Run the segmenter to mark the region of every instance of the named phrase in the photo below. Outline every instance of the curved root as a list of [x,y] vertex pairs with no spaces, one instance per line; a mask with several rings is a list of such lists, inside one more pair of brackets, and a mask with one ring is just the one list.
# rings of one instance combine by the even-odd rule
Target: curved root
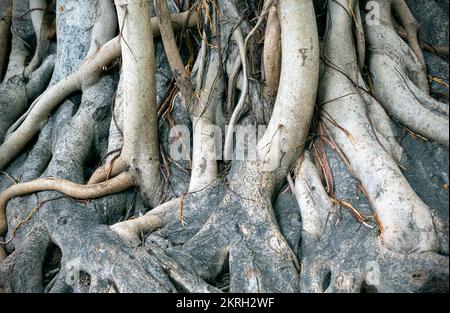
[[[380,1],[381,23],[366,24],[366,31],[368,43],[372,48],[368,59],[373,81],[374,91],[381,104],[399,121],[414,131],[445,146],[449,147],[449,127],[448,106],[440,103],[428,96],[428,86],[425,68],[420,58],[415,55],[420,47],[417,43],[417,29],[412,22],[405,22],[409,27],[408,40],[413,43],[411,48],[402,40],[395,30],[391,14],[391,0]],[[411,18],[409,10],[403,0],[395,0],[396,7],[403,19],[410,20]]]
[[240,98],[238,104],[233,112],[227,129],[227,133],[225,138],[224,155],[225,160],[232,160],[232,152],[233,140],[234,128],[238,121],[239,115],[241,114],[248,96],[249,81],[248,80],[248,74],[247,57],[243,35],[241,29],[238,27],[233,33],[233,38],[236,42],[239,48],[241,63],[242,61],[243,75],[243,85]]
[[66,180],[53,178],[47,178],[39,179],[29,182],[14,185],[3,191],[0,195],[0,234],[3,234],[7,230],[6,211],[7,202],[12,198],[41,191],[58,191],[73,198],[84,199],[92,199],[101,197],[120,192],[134,186],[135,182],[130,173],[126,172],[108,181],[94,185],[80,185]]
[[128,163],[125,161],[120,157],[116,159],[114,159],[109,163],[102,166],[95,171],[89,180],[87,184],[89,185],[96,184],[109,180],[109,179],[118,175],[127,170],[129,167]]
[[330,18],[333,22],[328,24],[327,48],[324,52],[329,63],[334,65],[328,67],[321,82],[320,93],[320,103],[324,103],[323,108],[325,125],[334,140],[342,155],[346,160],[351,172],[359,179],[368,199],[373,206],[381,222],[380,229],[384,244],[395,251],[403,253],[435,251],[437,247],[437,240],[433,222],[429,207],[424,203],[411,187],[395,161],[381,145],[368,119],[367,104],[361,93],[365,92],[362,87],[355,87],[355,83],[360,75],[356,67],[354,50],[350,33],[351,19],[342,5],[334,1],[329,3]]

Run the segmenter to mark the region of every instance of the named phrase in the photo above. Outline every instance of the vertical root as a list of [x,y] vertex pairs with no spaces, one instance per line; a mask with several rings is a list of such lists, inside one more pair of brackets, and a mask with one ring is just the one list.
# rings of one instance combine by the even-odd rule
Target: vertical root
[[36,37],[36,49],[33,58],[25,69],[24,75],[27,77],[37,68],[38,68],[41,63],[43,57],[48,45],[47,35],[50,25],[50,24],[46,17],[47,8],[47,4],[45,0],[30,0],[30,10],[31,18]]
[[123,129],[124,143],[122,154],[123,159],[130,165],[130,170],[145,199],[151,206],[155,206],[159,203],[161,195],[160,184],[161,180],[160,173],[160,159],[158,131],[158,119],[156,97],[156,81],[154,45],[151,19],[149,13],[149,3],[145,0],[115,0],[121,33],[120,37],[122,56],[122,71],[124,106],[124,125]]
[[238,27],[233,33],[232,37],[238,45],[243,71],[243,85],[240,98],[238,103],[232,115],[228,126],[227,133],[225,138],[224,155],[224,160],[232,160],[232,152],[233,140],[234,128],[237,123],[240,114],[241,114],[247,99],[249,85],[248,74],[247,55],[245,47],[245,43],[241,29]]

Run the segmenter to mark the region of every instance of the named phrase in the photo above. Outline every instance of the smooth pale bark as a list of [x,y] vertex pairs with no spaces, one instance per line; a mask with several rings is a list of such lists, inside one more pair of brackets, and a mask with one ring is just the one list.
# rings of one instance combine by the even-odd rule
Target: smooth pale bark
[[278,11],[276,6],[273,6],[269,12],[265,34],[263,56],[265,77],[266,83],[264,91],[265,95],[270,98],[275,97],[277,94],[279,84],[281,68],[281,58],[282,54],[281,47],[281,28],[278,16]]
[[367,106],[361,93],[365,93],[364,86],[355,87],[355,82],[360,81],[351,34],[352,21],[345,7],[346,1],[339,0],[339,3],[329,2],[329,10],[328,35],[326,39],[324,53],[328,65],[325,73],[321,81],[319,103],[323,103],[323,120],[329,132],[352,168],[350,170],[360,181],[367,197],[377,214],[381,223],[381,238],[386,247],[401,253],[435,251],[437,247],[436,235],[430,210],[414,191],[404,176],[393,158],[387,153],[376,139],[367,117]]
[[[391,11],[392,0],[379,1],[380,5],[381,23],[366,24],[365,27],[368,43],[372,48],[368,56],[368,63],[373,79],[374,93],[385,109],[404,125],[423,136],[445,146],[449,147],[449,124],[448,105],[440,103],[429,96],[427,89],[427,77],[422,63],[410,47],[400,38],[395,29]],[[394,1],[397,3],[402,1]]]
[[[274,110],[266,132],[258,144],[258,152],[263,172],[265,167],[279,179],[285,178],[288,170],[295,162],[304,146],[309,129],[311,120],[315,105],[319,74],[319,42],[314,10],[312,1],[285,0],[278,3],[278,11],[281,27],[282,61],[280,84]],[[272,170],[275,165],[275,171]]]
[[228,126],[227,131],[225,138],[224,155],[224,159],[227,161],[232,160],[233,142],[234,130],[237,123],[239,117],[243,110],[247,100],[249,86],[248,71],[248,66],[246,48],[241,28],[237,28],[233,33],[232,38],[236,43],[238,47],[240,55],[242,66],[242,70],[243,80],[240,98],[238,104],[233,112]]
[[120,174],[125,171],[129,168],[129,164],[122,158],[120,157],[104,165],[97,169],[93,175],[91,177],[88,182],[88,184],[96,184],[107,180]]
[[152,232],[173,220],[177,218],[176,216],[179,210],[179,208],[183,200],[181,199],[174,199],[155,208],[143,216],[138,218],[129,220],[115,224],[110,227],[122,240],[135,247],[139,246],[141,242],[140,234],[147,234]]
[[114,35],[116,31],[118,23],[115,8],[113,2],[110,0],[96,0],[96,17],[94,25],[92,30],[90,47],[89,51],[87,55],[89,56],[94,54],[98,49],[109,41]]
[[123,159],[130,165],[130,170],[139,186],[144,198],[151,206],[155,206],[159,203],[161,194],[160,159],[158,131],[158,119],[156,97],[155,53],[149,8],[149,4],[147,0],[130,1],[126,0],[115,0],[121,32],[122,65],[124,120],[123,124],[124,142],[122,154]]
[[305,155],[297,166],[295,173],[296,177],[293,191],[296,197],[300,209],[302,221],[302,227],[303,239],[307,236],[313,240],[320,241],[321,236],[324,232],[327,219],[333,208],[333,204],[324,187],[318,171],[311,159],[309,153],[305,153]]

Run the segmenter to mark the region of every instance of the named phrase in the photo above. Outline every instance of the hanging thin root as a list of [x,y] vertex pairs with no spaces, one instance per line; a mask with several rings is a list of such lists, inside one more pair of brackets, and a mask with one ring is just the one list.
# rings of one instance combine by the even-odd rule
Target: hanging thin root
[[366,51],[366,43],[364,30],[363,26],[362,15],[361,13],[359,1],[356,1],[353,9],[354,15],[354,23],[355,25],[354,30],[356,42],[356,48],[358,64],[360,70],[362,71],[365,63]]
[[6,212],[6,207],[9,200],[16,197],[42,191],[57,191],[73,198],[82,199],[93,199],[105,196],[123,191],[135,185],[135,181],[130,173],[126,172],[108,181],[93,185],[80,185],[66,180],[53,178],[44,178],[35,180],[28,182],[13,185],[5,190],[0,195],[0,234],[4,234],[7,229]]
[[238,26],[233,33],[232,37],[236,42],[239,48],[240,56],[242,62],[243,68],[243,86],[240,98],[238,103],[231,117],[225,138],[224,155],[224,160],[232,160],[232,150],[233,140],[234,128],[238,121],[238,119],[244,108],[248,94],[248,89],[249,85],[248,74],[247,58],[244,39],[241,30]]
[[237,79],[239,75],[242,64],[242,60],[239,56],[239,58],[236,58],[236,59],[229,75],[228,85],[227,100],[227,112],[232,112],[233,108],[234,110],[235,91],[237,80]]
[[174,33],[173,27],[170,22],[170,17],[167,2],[162,0],[154,0],[154,6],[157,13],[157,17],[166,55],[172,70],[174,72],[175,78],[179,87],[182,98],[185,105],[191,105],[193,100],[193,87],[185,68],[184,64],[179,53]]

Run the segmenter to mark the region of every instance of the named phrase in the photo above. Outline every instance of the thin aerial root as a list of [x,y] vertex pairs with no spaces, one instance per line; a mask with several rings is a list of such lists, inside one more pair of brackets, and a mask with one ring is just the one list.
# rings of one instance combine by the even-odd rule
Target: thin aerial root
[[31,219],[40,208],[47,203],[53,201],[59,200],[65,198],[65,196],[60,196],[62,197],[58,197],[45,200],[38,203],[30,212],[26,217],[26,218],[19,222],[14,228],[11,235],[10,239],[4,242],[0,242],[0,245],[6,245],[10,243],[16,236],[18,229],[22,226],[29,222]]
[[129,167],[128,163],[120,157],[117,158],[108,163],[102,166],[96,170],[88,181],[88,185],[97,184],[109,180],[109,179],[118,175],[127,170]]
[[257,18],[257,22],[256,24],[247,36],[245,40],[245,45],[247,48],[248,44],[248,43],[255,33],[256,33],[263,22],[266,15],[270,13],[271,8],[275,5],[276,1],[277,0],[265,0],[264,3],[263,9],[261,15]]
[[234,110],[235,91],[237,79],[242,65],[242,60],[239,56],[239,58],[236,58],[236,59],[229,75],[228,85],[227,100],[227,112],[232,112],[233,108]]
[[78,199],[93,199],[121,192],[135,185],[135,181],[130,173],[126,172],[106,182],[93,185],[80,185],[66,180],[54,178],[44,178],[35,180],[28,182],[13,185],[5,190],[0,195],[0,234],[3,234],[7,230],[6,211],[6,206],[9,200],[16,197],[42,191],[58,191],[70,197]]
[[178,83],[181,95],[185,104],[191,104],[193,97],[193,87],[185,68],[184,64],[179,53],[168,9],[167,1],[158,0],[154,0],[154,5],[157,15],[160,31],[168,61]]
[[232,151],[234,128],[237,123],[238,119],[244,108],[248,94],[248,89],[249,85],[248,74],[247,58],[244,40],[241,29],[240,28],[236,28],[232,36],[238,45],[243,67],[243,86],[240,98],[238,103],[231,117],[225,138],[224,157],[225,160],[231,160],[232,156]]

